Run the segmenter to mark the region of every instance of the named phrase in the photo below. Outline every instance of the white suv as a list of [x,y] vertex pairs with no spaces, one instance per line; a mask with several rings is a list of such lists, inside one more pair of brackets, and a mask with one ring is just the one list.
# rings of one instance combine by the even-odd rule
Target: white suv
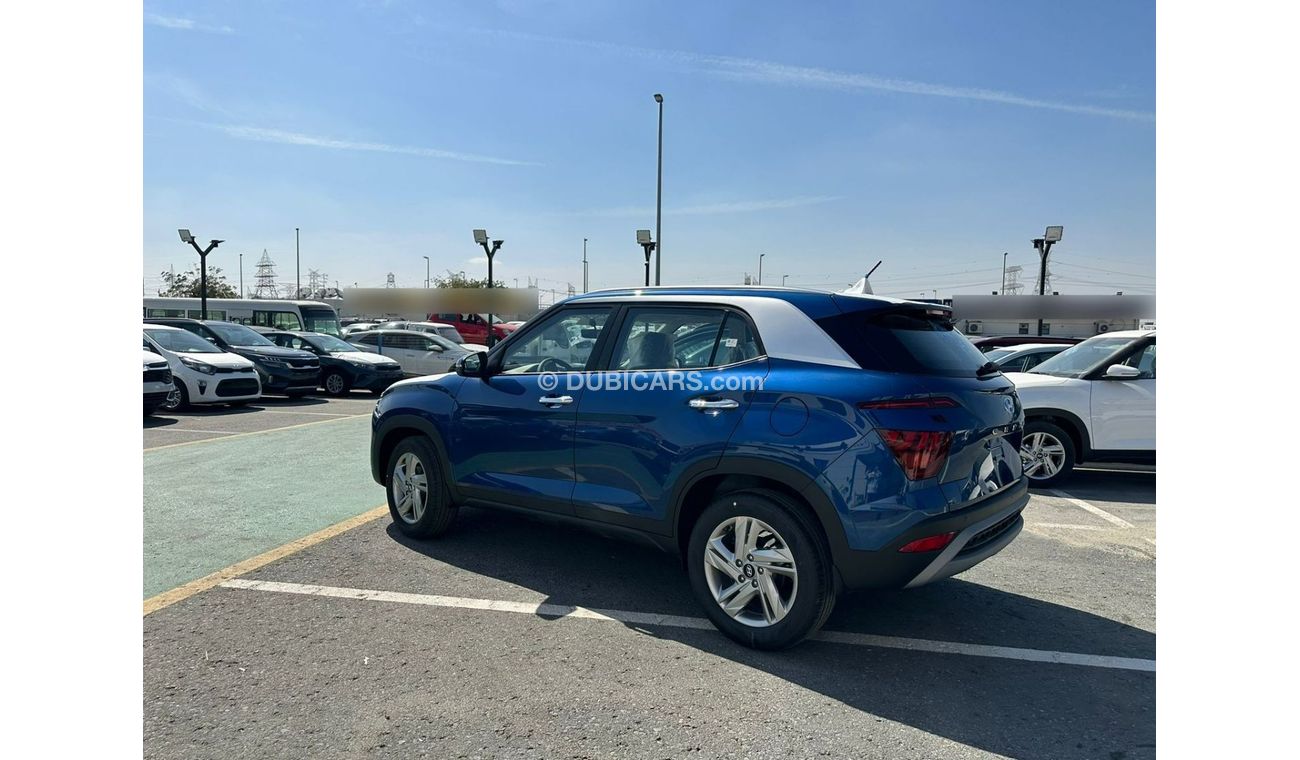
[[1021,453],[1025,472],[1034,486],[1047,487],[1066,479],[1076,464],[1087,462],[1154,463],[1156,448],[1156,333],[1152,330],[1104,333],[1084,341],[1039,364],[1027,373],[1007,373],[1014,383],[1025,412],[1026,424]]

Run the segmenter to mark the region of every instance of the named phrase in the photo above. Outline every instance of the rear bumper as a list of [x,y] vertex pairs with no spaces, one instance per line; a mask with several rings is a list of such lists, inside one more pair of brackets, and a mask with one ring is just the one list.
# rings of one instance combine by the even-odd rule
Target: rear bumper
[[[878,551],[847,550],[837,553],[835,563],[846,588],[911,588],[946,578],[969,569],[999,552],[1012,542],[1023,527],[1021,513],[1029,499],[1027,478],[1022,478],[1016,484],[971,506],[918,523]],[[899,548],[918,539],[949,532],[957,534],[941,552],[899,553]]]

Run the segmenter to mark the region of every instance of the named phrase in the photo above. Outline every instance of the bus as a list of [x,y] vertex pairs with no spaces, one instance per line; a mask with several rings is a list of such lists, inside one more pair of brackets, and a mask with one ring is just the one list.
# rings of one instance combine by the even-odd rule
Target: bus
[[[207,303],[208,318],[248,325],[288,330],[324,333],[337,336],[340,330],[336,309],[325,302],[293,300],[208,298]],[[143,318],[201,318],[200,298],[144,297],[143,302]]]

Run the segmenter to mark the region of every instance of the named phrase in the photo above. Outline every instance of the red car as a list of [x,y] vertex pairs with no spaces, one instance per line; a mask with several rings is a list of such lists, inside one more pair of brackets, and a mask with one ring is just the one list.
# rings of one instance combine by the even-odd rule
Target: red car
[[[428,314],[428,321],[443,323],[451,325],[459,332],[466,342],[487,345],[488,325],[485,315],[475,314],[444,313],[442,314]],[[497,341],[503,339],[516,329],[493,317],[493,332]]]

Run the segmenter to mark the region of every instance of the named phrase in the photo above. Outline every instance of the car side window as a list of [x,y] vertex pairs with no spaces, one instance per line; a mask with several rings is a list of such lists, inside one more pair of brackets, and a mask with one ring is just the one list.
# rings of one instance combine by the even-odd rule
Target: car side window
[[758,340],[746,319],[735,312],[729,312],[722,328],[711,366],[724,366],[756,358],[762,355]]
[[375,346],[378,342],[378,336],[373,334],[369,335],[364,335],[357,338],[355,342],[366,345]]
[[1122,363],[1128,366],[1137,368],[1141,373],[1137,379],[1155,379],[1156,375],[1156,344],[1153,342],[1141,351],[1133,354]]
[[502,373],[523,373],[553,371],[580,371],[586,368],[598,339],[607,322],[611,312],[609,308],[564,309],[533,327],[519,340],[512,343],[502,359],[501,368]]
[[624,326],[616,343],[610,368],[622,370],[654,370],[708,367],[713,357],[726,312],[717,308],[693,308],[637,307],[629,310]]
[[444,349],[434,341],[430,339],[422,333],[417,333],[412,335],[409,339],[413,340],[418,346],[418,350],[425,352],[436,352],[441,353]]

